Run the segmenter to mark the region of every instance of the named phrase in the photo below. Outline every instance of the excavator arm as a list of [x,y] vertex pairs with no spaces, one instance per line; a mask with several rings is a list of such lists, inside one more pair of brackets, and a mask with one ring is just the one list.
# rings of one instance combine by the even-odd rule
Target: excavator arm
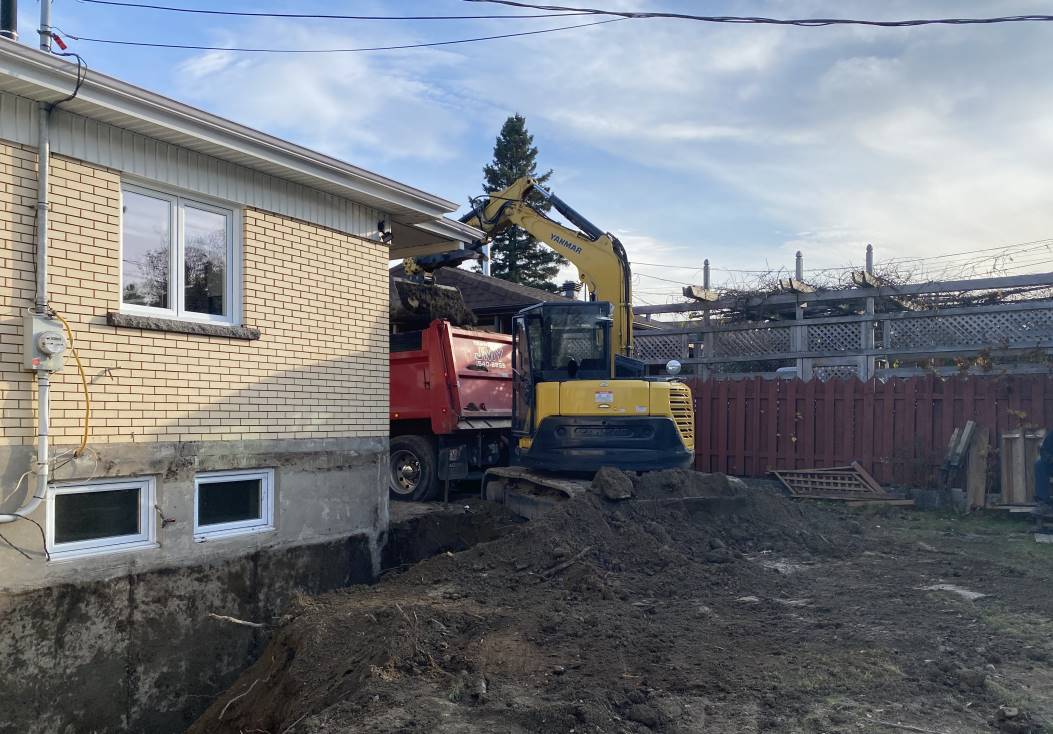
[[[532,178],[522,177],[502,191],[479,199],[474,208],[460,220],[483,230],[489,239],[514,225],[520,227],[540,242],[558,252],[577,267],[581,279],[595,300],[608,301],[613,307],[612,339],[615,353],[631,356],[633,316],[630,267],[624,248],[617,238],[602,231]],[[555,221],[529,203],[530,194],[537,194],[577,228],[573,229]]]

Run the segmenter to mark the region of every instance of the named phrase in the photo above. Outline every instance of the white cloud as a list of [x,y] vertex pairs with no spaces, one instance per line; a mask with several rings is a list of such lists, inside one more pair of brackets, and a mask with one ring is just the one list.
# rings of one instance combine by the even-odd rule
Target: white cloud
[[[432,82],[432,78],[460,60],[458,56],[434,49],[377,56],[365,54],[244,55],[235,59],[226,52],[204,52],[181,65],[183,93],[193,101],[227,115],[359,164],[408,157],[440,163],[452,157],[459,138],[467,127],[453,101]],[[302,48],[342,48],[375,45],[376,38],[362,34],[311,31],[301,26],[286,27],[260,22],[253,33],[254,45]],[[386,35],[385,42],[401,43],[400,37]]]
[[[664,243],[735,240],[735,231],[718,231],[711,219],[692,220],[682,212],[717,193],[734,208],[723,227],[759,223],[751,245],[726,248],[719,266],[748,268],[765,261],[792,266],[793,250],[804,249],[810,268],[859,262],[865,242],[874,242],[879,258],[952,252],[1053,236],[1053,176],[1053,81],[1047,76],[1049,29],[1031,25],[892,29],[725,26],[658,20],[624,22],[521,39],[395,54],[232,58],[224,53],[204,53],[184,65],[186,94],[196,103],[365,165],[398,158],[437,168],[451,163],[465,147],[487,150],[504,115],[521,111],[540,142],[565,150],[566,162],[545,157],[542,165],[555,167],[566,198],[585,190],[608,209],[590,213],[602,226],[648,231],[642,222],[666,219],[682,222],[678,232],[624,236],[632,255],[646,262],[658,256],[691,266],[705,254]],[[838,2],[814,0],[790,3],[741,0],[707,5],[707,12],[775,16],[903,17],[1044,12],[1038,0]],[[605,195],[614,188],[599,161],[617,160],[620,171],[648,170],[650,181],[667,180],[666,212],[638,211],[634,200]],[[253,36],[261,44],[370,45],[373,36],[260,24]],[[680,286],[642,277],[639,289],[674,293]],[[383,41],[420,40],[385,28]],[[647,8],[643,0],[619,0],[620,7]],[[446,27],[431,37],[471,35]],[[687,281],[692,273],[667,272],[670,279]],[[470,161],[473,174],[484,161]]]
[[[573,46],[553,37],[541,40],[543,63],[505,76],[504,83],[520,91],[519,106],[535,124],[545,120],[550,137],[568,136],[639,165],[664,169],[689,192],[701,180],[734,191],[747,207],[791,230],[815,229],[822,237],[758,243],[758,251],[742,255],[746,264],[758,255],[806,247],[810,260],[823,267],[857,259],[866,241],[874,241],[883,256],[947,252],[1053,235],[1053,210],[1041,204],[1053,195],[1053,179],[1046,174],[1053,151],[1053,107],[1048,103],[1053,84],[1039,69],[1049,37],[1041,28],[1004,26],[929,28],[913,30],[716,28],[671,20],[660,25],[613,24],[578,36]],[[956,3],[952,14],[944,4],[896,2],[883,7],[882,17],[902,17],[935,14],[985,15],[1034,10],[1036,2]],[[875,16],[873,3],[810,3],[814,15]],[[806,10],[777,3],[752,3],[749,14],[807,14]],[[473,80],[476,90],[493,85],[493,74]]]

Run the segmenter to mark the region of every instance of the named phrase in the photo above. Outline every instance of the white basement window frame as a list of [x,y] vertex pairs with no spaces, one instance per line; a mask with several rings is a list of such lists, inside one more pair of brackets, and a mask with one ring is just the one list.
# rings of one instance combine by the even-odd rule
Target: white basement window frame
[[[234,205],[211,200],[153,184],[145,185],[132,181],[122,181],[120,209],[121,216],[120,235],[120,279],[119,288],[120,312],[128,314],[179,320],[226,324],[237,324],[241,322],[242,244],[241,209]],[[169,244],[167,261],[161,260],[168,267],[168,277],[163,289],[165,298],[163,305],[148,305],[125,301],[126,289],[129,285],[126,271],[131,269],[133,261],[126,253],[127,228],[131,219],[127,210],[128,202],[137,197],[145,197],[156,205],[167,208],[167,213],[159,212],[158,222],[168,229]],[[225,267],[223,277],[222,313],[205,313],[187,304],[185,263],[188,214],[223,217]]]
[[[274,531],[274,469],[263,469],[261,470],[238,470],[207,472],[195,475],[194,508],[194,538],[198,543],[213,539],[253,533]],[[246,514],[245,518],[220,523],[200,524],[201,504],[201,489],[203,485],[228,483],[242,481],[259,481],[259,511],[253,516]]]
[[[47,547],[52,561],[159,547],[156,540],[156,525],[154,512],[156,491],[155,480],[151,476],[114,480],[94,481],[75,484],[53,485],[49,487],[45,522]],[[139,492],[134,514],[130,514],[125,520],[135,525],[135,532],[102,535],[78,540],[64,540],[60,537],[59,524],[65,521],[62,515],[67,511],[60,507],[63,497],[86,495],[98,492]]]

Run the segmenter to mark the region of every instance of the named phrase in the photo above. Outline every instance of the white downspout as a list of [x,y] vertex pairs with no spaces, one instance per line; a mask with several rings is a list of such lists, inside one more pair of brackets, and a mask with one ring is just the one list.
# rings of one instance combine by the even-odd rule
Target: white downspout
[[[39,102],[38,108],[38,191],[36,208],[37,218],[36,283],[34,310],[41,314],[45,313],[48,305],[47,281],[48,217],[48,166],[50,158],[49,124],[50,106],[44,102]],[[36,486],[28,501],[14,512],[0,514],[0,524],[12,523],[35,512],[45,499],[49,481],[49,400],[50,372],[46,370],[37,370],[38,410],[37,457],[35,469]],[[41,0],[40,50],[47,52],[51,51],[50,22],[50,0]]]

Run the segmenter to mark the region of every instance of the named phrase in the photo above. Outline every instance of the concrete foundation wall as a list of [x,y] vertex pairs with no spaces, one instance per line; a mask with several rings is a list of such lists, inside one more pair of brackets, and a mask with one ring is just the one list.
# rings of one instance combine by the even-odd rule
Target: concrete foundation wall
[[[235,441],[169,444],[98,444],[99,460],[67,464],[62,477],[73,479],[142,475],[155,476],[159,514],[176,521],[158,530],[158,547],[62,561],[44,561],[38,529],[25,521],[2,527],[2,533],[31,556],[27,559],[9,551],[0,560],[0,732],[38,733],[108,731],[181,732],[257,653],[260,632],[208,618],[209,612],[268,623],[281,615],[297,592],[313,593],[371,579],[379,565],[379,549],[388,524],[386,438]],[[275,530],[197,543],[193,537],[194,477],[196,472],[267,467],[275,469]],[[0,461],[6,487],[15,479],[9,475],[25,461],[4,454]]]
[[[7,548],[0,556],[0,593],[22,591],[65,582],[111,578],[168,567],[196,565],[253,551],[342,539],[352,535],[364,535],[372,545],[387,527],[386,438],[357,438],[353,439],[296,439],[146,444],[100,444],[93,447],[98,452],[64,466],[55,479],[59,483],[122,477],[152,476],[156,479],[157,547],[46,562],[39,528],[25,520],[0,527],[0,533],[26,554],[27,558]],[[273,468],[275,501],[274,530],[194,542],[194,475],[200,472]],[[28,447],[0,447],[0,486],[12,487],[27,458],[13,455],[32,450]],[[35,514],[43,523],[43,510]]]
[[259,653],[266,632],[208,618],[210,611],[245,620],[272,622],[283,613],[298,592],[315,593],[371,579],[372,563],[369,538],[361,534],[314,545],[261,550],[238,558],[176,569],[139,573],[112,580],[64,584],[24,594],[0,596],[0,734],[65,734],[133,732],[164,734],[183,732]]

